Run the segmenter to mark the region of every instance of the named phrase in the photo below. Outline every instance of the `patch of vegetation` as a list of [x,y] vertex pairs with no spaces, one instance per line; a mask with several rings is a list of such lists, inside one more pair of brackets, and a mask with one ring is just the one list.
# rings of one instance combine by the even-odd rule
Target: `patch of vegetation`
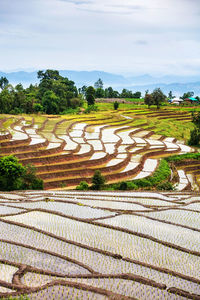
[[[73,81],[61,76],[57,70],[47,70],[45,71],[38,71],[38,78],[40,81],[39,85],[33,85],[31,84],[28,88],[24,89],[22,85],[18,84],[14,87],[4,78],[3,84],[0,84],[1,91],[0,94],[0,113],[7,113],[15,114],[28,113],[26,114],[34,113],[59,114],[70,108],[74,109],[81,106],[81,95],[78,95],[78,91]],[[3,79],[1,77],[0,81]]]
[[94,190],[100,190],[104,187],[105,181],[104,175],[103,177],[101,173],[99,170],[96,170],[92,178],[92,184],[91,189]]
[[76,190],[88,190],[89,188],[89,186],[87,182],[85,181],[81,181],[80,183],[76,188]]
[[26,295],[22,295],[14,297],[10,296],[8,297],[4,297],[1,299],[6,300],[30,300],[30,298]]
[[195,126],[195,127],[190,133],[190,138],[188,142],[189,145],[194,146],[199,146],[200,142],[200,112],[195,112],[197,113],[192,112],[192,121]]
[[100,170],[96,170],[92,178],[92,185],[89,187],[88,183],[85,181],[81,181],[79,185],[76,188],[76,190],[100,190],[104,189],[105,179],[103,175],[101,174]]
[[87,105],[89,106],[85,109],[84,113],[86,114],[90,114],[89,113],[98,111],[98,106],[95,104],[91,105]]
[[200,153],[185,153],[187,154],[176,155],[170,156],[164,159],[168,162],[174,162],[186,160],[190,159],[193,160],[200,160]]
[[1,158],[0,159],[0,189],[3,191],[22,190],[31,189],[35,190],[39,190],[43,189],[43,183],[42,179],[38,178],[35,173],[35,167],[34,167],[30,165],[24,166],[20,163],[19,163],[17,158],[15,156],[11,155],[9,156],[5,156]]
[[171,173],[171,171],[170,167],[168,163],[164,158],[160,162],[159,166],[152,176],[148,176],[148,177],[142,179],[138,179],[130,181],[125,181],[117,183],[106,185],[109,189],[116,190],[127,190],[148,189],[163,189],[172,190],[173,188],[172,184],[168,183],[168,179]]
[[114,110],[117,110],[119,107],[119,102],[115,101],[113,104],[114,108]]

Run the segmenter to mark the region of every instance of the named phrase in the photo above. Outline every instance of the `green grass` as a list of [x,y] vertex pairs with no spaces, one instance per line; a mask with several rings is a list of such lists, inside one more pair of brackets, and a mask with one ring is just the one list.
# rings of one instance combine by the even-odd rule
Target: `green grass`
[[200,153],[185,153],[187,154],[178,155],[174,155],[166,158],[165,160],[169,162],[174,162],[186,160],[200,160]]
[[105,185],[105,190],[132,190],[145,189],[149,190],[154,189],[173,189],[173,187],[171,183],[167,183],[167,181],[171,173],[171,171],[170,167],[168,163],[165,159],[161,159],[161,160],[157,169],[152,176],[148,176],[148,177],[142,179],[130,180],[120,182],[112,184]]
[[10,296],[8,297],[4,297],[1,299],[6,300],[30,300],[30,298],[26,295],[22,295],[14,297]]

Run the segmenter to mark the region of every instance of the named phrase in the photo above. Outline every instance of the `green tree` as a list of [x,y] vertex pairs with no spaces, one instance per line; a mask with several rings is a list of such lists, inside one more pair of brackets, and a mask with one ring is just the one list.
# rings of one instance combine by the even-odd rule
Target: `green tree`
[[190,131],[190,137],[188,141],[188,145],[193,146],[198,146],[200,143],[200,132],[198,128],[194,128],[194,129]]
[[24,110],[24,106],[26,108],[25,102],[26,96],[25,91],[22,85],[23,84],[17,84],[14,89],[13,92],[14,97],[13,102],[13,108],[16,109],[16,108],[20,110],[22,112],[27,112]]
[[94,87],[90,86],[89,86],[86,91],[86,99],[88,103],[88,105],[94,105],[95,101],[95,91]]
[[45,71],[39,70],[37,74],[38,79],[42,80],[40,81],[42,82],[44,80],[57,80],[61,79],[61,76],[59,75],[59,71],[55,70],[48,69]]
[[95,97],[98,98],[104,98],[105,94],[104,90],[101,88],[97,88],[95,92]]
[[14,107],[14,88],[9,84],[4,88],[0,94],[0,113],[11,113],[11,112]]
[[20,163],[19,163],[17,158],[15,156],[11,155],[9,156],[5,156],[1,158],[0,159],[0,190],[7,191],[23,189],[43,189],[43,181],[36,176],[34,167],[29,165],[25,167]]
[[119,106],[119,102],[115,101],[113,104],[114,106],[114,110],[117,110]]
[[37,113],[44,111],[43,110],[43,106],[39,103],[34,103],[33,108],[34,112]]
[[122,190],[127,190],[128,189],[128,185],[126,181],[124,181],[120,183],[119,189]]
[[8,79],[5,77],[1,77],[0,80],[0,88],[3,90],[9,83]]
[[192,112],[192,121],[195,126],[195,127],[190,133],[190,138],[188,142],[189,145],[194,146],[198,146],[200,143],[200,112]]
[[46,114],[57,114],[59,112],[58,103],[59,99],[58,98],[55,94],[54,92],[49,90],[45,92],[42,99],[42,103],[43,109]]
[[71,100],[78,97],[78,92],[76,87],[72,81],[67,78],[61,76],[57,70],[49,70],[43,71],[39,70],[38,73],[38,77],[40,81],[39,85],[31,85],[27,88],[25,90],[21,84],[17,84],[14,89],[8,82],[6,78],[2,77],[0,80],[0,86],[1,90],[0,95],[0,113],[10,113],[14,114],[21,113],[33,113],[35,109],[39,109],[38,105],[35,106],[36,103],[42,105],[44,108],[45,113],[55,114],[62,113],[66,110],[70,108],[76,108],[81,105],[81,101]]
[[194,92],[189,92],[191,91],[184,93],[182,97],[181,97],[183,100],[187,98],[193,97],[194,96]]
[[132,91],[129,90],[124,88],[121,93],[120,97],[123,98],[133,98],[133,95]]
[[20,189],[22,185],[22,177],[23,177],[25,173],[25,169],[18,161],[16,157],[12,156],[6,156],[1,158],[0,159],[0,184],[1,190],[6,190],[8,191]]
[[175,98],[174,97],[172,92],[171,90],[168,94],[168,98],[171,99]]
[[133,98],[139,99],[140,97],[141,99],[141,92],[138,91],[133,94]]
[[89,186],[87,182],[85,181],[81,181],[80,183],[76,188],[76,190],[88,190],[89,188]]
[[153,93],[151,94],[153,99],[153,103],[157,106],[157,109],[159,109],[161,105],[166,99],[166,97],[163,93],[160,88],[156,88],[158,89],[154,89]]
[[[71,107],[71,101],[69,101],[73,98],[76,98],[78,95],[78,91],[73,81],[72,81],[67,78],[60,76],[58,71],[54,70],[46,70],[45,72],[43,71],[38,71],[38,77],[40,80],[40,84],[39,82],[37,97],[39,98],[37,102],[39,102],[43,106],[46,113],[52,113],[56,114],[64,111]],[[51,104],[51,100],[53,101],[53,104]],[[53,97],[54,99],[50,99]],[[45,106],[44,104],[45,101]]]
[[23,182],[22,189],[40,190],[43,190],[43,180],[37,177],[36,174],[36,168],[33,166],[29,164],[26,166],[25,167],[25,171],[23,175]]
[[144,101],[145,104],[149,106],[147,107],[150,108],[150,106],[154,104],[154,102],[153,98],[151,94],[145,94]]
[[108,98],[113,98],[114,92],[112,87],[109,87],[105,89],[105,97]]
[[103,81],[99,78],[95,83],[94,85],[95,89],[99,89],[97,88],[103,89]]
[[100,171],[98,170],[96,170],[92,178],[92,186],[91,188],[95,190],[101,190],[105,182],[105,180],[104,176],[102,176]]
[[107,89],[106,87],[104,94],[105,92],[105,98],[119,98],[120,96],[119,92],[114,90],[113,89],[112,87],[108,87]]
[[79,89],[79,93],[83,95],[85,98],[86,96],[87,87],[88,86],[84,85],[80,88]]

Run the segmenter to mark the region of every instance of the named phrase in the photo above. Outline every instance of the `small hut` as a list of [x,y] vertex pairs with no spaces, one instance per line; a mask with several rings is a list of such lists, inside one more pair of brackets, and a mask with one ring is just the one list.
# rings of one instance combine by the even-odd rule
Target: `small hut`
[[182,99],[178,98],[174,98],[170,100],[171,105],[172,104],[176,104],[177,105],[182,104],[180,103],[184,100]]

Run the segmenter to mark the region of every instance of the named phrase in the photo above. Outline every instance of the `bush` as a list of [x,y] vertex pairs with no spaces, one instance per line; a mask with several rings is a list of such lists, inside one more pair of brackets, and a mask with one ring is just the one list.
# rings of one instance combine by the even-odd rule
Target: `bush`
[[81,99],[77,97],[75,98],[73,98],[69,100],[70,104],[70,106],[73,110],[74,109],[80,106],[81,102]]
[[89,188],[89,186],[87,182],[85,181],[81,181],[80,183],[76,188],[76,190],[88,190]]
[[190,139],[188,141],[188,145],[193,146],[198,146],[200,142],[200,132],[198,128],[196,128],[190,132]]
[[127,190],[128,189],[128,185],[127,182],[124,181],[120,183],[119,190]]
[[152,185],[152,183],[146,178],[142,179],[140,179],[134,180],[134,184],[139,188],[151,187]]
[[0,159],[0,189],[4,191],[9,191],[23,189],[43,189],[43,182],[41,179],[37,178],[35,173],[35,169],[33,166],[29,165],[25,167],[20,163],[19,163],[17,158],[15,156],[11,155],[9,156],[5,156],[1,158]]
[[181,161],[187,159],[200,160],[200,153],[187,153],[186,154],[178,155],[174,155],[166,158],[164,159],[168,162],[176,162]]
[[138,187],[135,183],[130,181],[131,182],[127,182],[127,189],[130,190],[137,190],[138,188]]
[[101,190],[104,185],[105,181],[105,180],[104,176],[102,176],[100,171],[98,170],[96,170],[93,177],[92,176],[92,181],[93,185],[92,185],[91,189],[96,190]]
[[116,100],[113,104],[114,105],[114,109],[117,110],[119,106],[119,104]]
[[60,114],[60,115],[71,114],[78,114],[80,112],[80,108],[79,107],[74,109],[73,108],[69,108],[65,110],[61,113]]
[[10,114],[15,115],[22,114],[23,112],[23,110],[19,108],[15,107],[17,108],[12,109],[10,112]]
[[33,108],[34,112],[38,113],[43,111],[43,106],[39,103],[35,103],[33,106]]
[[37,177],[36,175],[36,171],[35,167],[31,165],[27,165],[25,168],[25,173],[23,177],[23,182],[22,189],[41,190],[43,190],[43,180]]
[[166,182],[161,183],[157,185],[157,189],[160,190],[174,190],[173,185],[172,186],[171,182],[166,181]]
[[96,111],[94,112],[98,111],[98,109],[97,105],[93,104],[95,105],[87,105],[89,106],[85,109],[84,113],[88,114],[89,113],[93,111]]
[[[130,181],[125,181],[113,184],[108,185],[108,187],[113,189],[116,190],[129,190],[146,189],[150,189],[159,185],[164,181],[166,181],[169,177],[171,173],[171,170],[168,163],[165,159],[162,159],[160,162],[159,166],[152,176],[149,176],[145,178],[141,179],[134,180]],[[200,153],[199,156],[200,158]]]
[[12,297],[12,296],[4,297],[1,299],[6,300],[30,300],[30,298],[26,295],[19,295],[21,296]]

